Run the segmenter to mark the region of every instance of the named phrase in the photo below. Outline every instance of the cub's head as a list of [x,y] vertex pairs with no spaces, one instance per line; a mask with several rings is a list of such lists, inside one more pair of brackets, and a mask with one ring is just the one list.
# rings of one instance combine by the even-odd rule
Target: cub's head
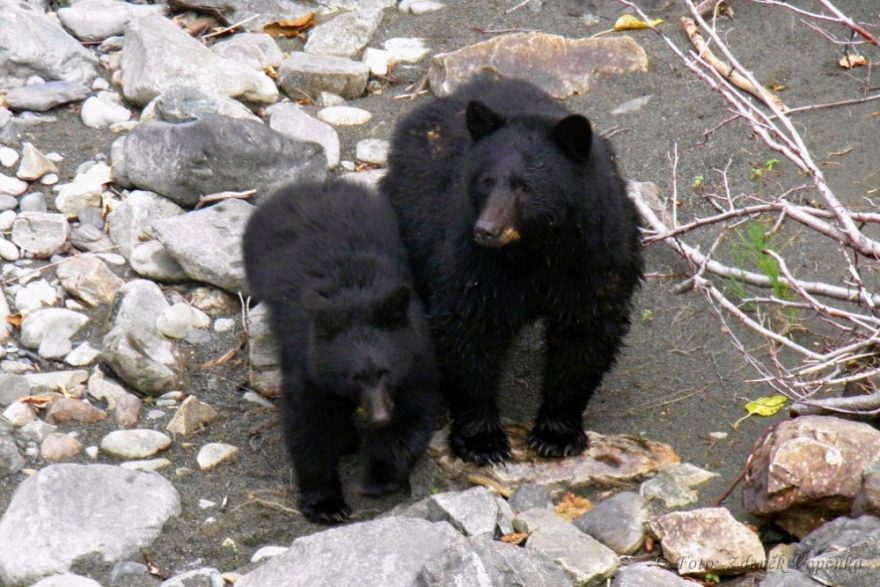
[[425,352],[423,340],[414,328],[410,317],[411,291],[406,285],[395,285],[380,289],[378,293],[371,290],[345,290],[329,297],[315,291],[306,292],[303,297],[303,306],[311,319],[310,326],[307,366],[310,375],[325,391],[348,399],[364,408],[372,425],[385,426],[393,419],[395,397],[416,358]]
[[475,241],[482,246],[500,247],[555,227],[564,222],[574,194],[584,180],[581,169],[588,163],[593,138],[590,123],[584,116],[575,114],[560,119],[538,114],[506,116],[494,111],[480,101],[470,101],[465,114],[467,127],[473,141],[466,171],[469,196],[476,220],[473,228]]

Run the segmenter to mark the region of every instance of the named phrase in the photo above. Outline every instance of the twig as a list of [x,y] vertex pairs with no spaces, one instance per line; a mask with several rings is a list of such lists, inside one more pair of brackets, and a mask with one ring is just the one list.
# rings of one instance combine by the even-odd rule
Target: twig
[[516,5],[510,8],[505,11],[505,14],[509,14],[519,9],[528,5],[531,0],[523,0],[523,1]]
[[261,14],[255,14],[227,27],[211,33],[203,35],[199,38],[204,39],[212,38],[224,34],[242,26],[247,23],[261,16]]

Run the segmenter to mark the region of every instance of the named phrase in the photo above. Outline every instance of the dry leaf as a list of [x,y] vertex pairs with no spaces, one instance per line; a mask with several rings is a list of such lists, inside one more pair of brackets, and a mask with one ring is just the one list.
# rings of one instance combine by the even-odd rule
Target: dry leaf
[[315,25],[315,13],[309,13],[305,15],[297,18],[280,20],[268,24],[263,27],[263,31],[274,38],[285,37],[295,37],[303,31]]
[[850,69],[859,66],[867,66],[867,59],[863,55],[857,54],[847,54],[839,60],[839,66],[845,69]]
[[11,314],[6,316],[6,321],[8,324],[17,328],[20,328],[23,318],[21,314]]
[[623,15],[617,19],[611,30],[617,32],[632,30],[636,30],[649,28],[649,26],[655,27],[664,22],[662,19],[655,19],[651,21],[650,25],[644,21],[643,21],[632,15]]
[[263,73],[267,75],[269,77],[274,80],[278,78],[278,74],[276,70],[272,65],[268,65],[263,69]]
[[768,89],[774,92],[778,92],[783,91],[789,89],[784,84],[777,82],[772,82],[767,85]]
[[58,396],[41,394],[42,395],[32,395],[23,397],[18,400],[22,403],[26,404],[38,409],[43,409],[50,403],[58,399]]
[[509,533],[511,534],[502,535],[499,540],[502,542],[519,546],[523,544],[527,539],[529,535],[528,533]]
[[566,492],[563,496],[562,500],[556,505],[554,509],[557,514],[569,521],[572,521],[592,508],[592,504],[588,499],[570,492]]

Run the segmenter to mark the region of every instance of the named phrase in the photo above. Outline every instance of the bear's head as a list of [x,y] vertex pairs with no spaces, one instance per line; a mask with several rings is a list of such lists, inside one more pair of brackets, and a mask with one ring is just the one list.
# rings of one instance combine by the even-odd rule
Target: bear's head
[[482,246],[501,247],[552,229],[564,223],[584,179],[583,170],[588,167],[593,136],[590,123],[584,116],[576,114],[561,118],[540,114],[502,115],[479,101],[470,101],[465,112],[466,124],[473,142],[465,173],[469,197],[476,220],[473,226],[474,240]]
[[310,342],[306,364],[310,377],[326,391],[343,397],[363,407],[371,423],[376,426],[386,426],[394,417],[394,398],[416,357],[425,351],[421,338],[414,328],[410,316],[411,293],[408,286],[397,284],[377,288],[349,289],[327,296],[317,291],[307,291],[303,297],[303,305],[310,318]]

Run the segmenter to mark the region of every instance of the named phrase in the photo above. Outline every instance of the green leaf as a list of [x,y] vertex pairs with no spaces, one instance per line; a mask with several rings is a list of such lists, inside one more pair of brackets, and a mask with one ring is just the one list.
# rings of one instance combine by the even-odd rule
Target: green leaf
[[772,416],[776,414],[783,408],[787,401],[786,397],[782,395],[775,395],[773,396],[766,396],[760,397],[753,401],[748,402],[745,407],[748,414],[738,420],[733,424],[733,428],[736,430],[741,422],[753,415],[758,415],[766,417]]

